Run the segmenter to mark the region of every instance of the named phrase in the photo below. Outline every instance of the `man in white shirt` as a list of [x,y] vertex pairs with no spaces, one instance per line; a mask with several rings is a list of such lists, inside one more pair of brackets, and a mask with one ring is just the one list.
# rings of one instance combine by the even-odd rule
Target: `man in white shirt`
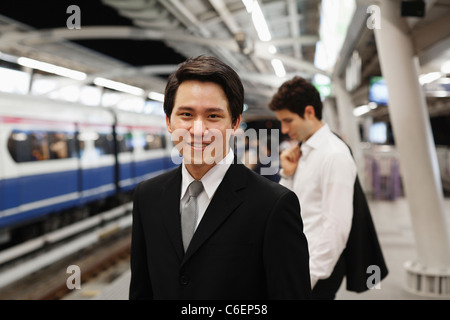
[[353,210],[353,196],[356,173],[356,166],[349,149],[321,120],[322,112],[322,105],[319,93],[312,84],[300,77],[295,77],[282,85],[272,99],[268,107],[275,112],[277,118],[281,123],[282,133],[299,142],[301,146],[295,146],[282,152],[280,159],[282,168],[280,172],[281,178],[280,183],[297,193],[302,210],[301,214],[304,224],[304,231],[309,244],[311,285],[313,289],[312,294],[312,299],[333,299],[345,275],[345,263],[342,253],[346,246],[352,224]]

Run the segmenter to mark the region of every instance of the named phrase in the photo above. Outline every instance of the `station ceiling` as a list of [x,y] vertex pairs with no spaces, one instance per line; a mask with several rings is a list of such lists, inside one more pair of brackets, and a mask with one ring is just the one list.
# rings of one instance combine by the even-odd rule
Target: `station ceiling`
[[[314,65],[315,44],[318,40],[319,12],[320,0],[297,1],[293,0],[260,1],[260,7],[266,19],[271,35],[271,41],[262,41],[242,0],[138,0],[32,1],[16,0],[9,2],[3,1],[0,7],[0,31],[3,37],[0,43],[0,51],[20,56],[24,56],[97,75],[101,74],[115,80],[138,86],[146,90],[163,92],[167,75],[176,68],[177,64],[189,57],[205,54],[217,56],[230,65],[240,74],[246,90],[247,116],[253,115],[260,117],[273,115],[267,107],[268,100],[283,79],[275,74],[271,61],[275,56],[283,62],[287,76],[294,73],[309,77],[318,72]],[[66,12],[69,5],[77,5],[80,9],[80,29],[67,29],[67,22],[73,11]],[[276,47],[277,53],[268,53],[270,44]]]
[[[367,79],[373,75],[381,75],[373,32],[365,26],[368,15],[366,10],[371,1],[359,0],[343,46],[332,74],[327,70],[318,69],[314,64],[319,31],[321,8],[321,0],[258,0],[261,10],[266,20],[271,36],[270,40],[262,40],[252,20],[252,14],[248,12],[243,0],[52,0],[13,0],[0,3],[0,51],[19,56],[23,56],[86,72],[89,76],[85,81],[87,85],[94,77],[99,76],[137,86],[147,91],[163,92],[167,77],[185,58],[205,54],[214,55],[231,65],[240,75],[244,83],[249,110],[244,115],[247,119],[273,117],[267,106],[269,99],[281,83],[296,74],[310,79],[316,74],[345,77],[345,69],[353,53],[357,50],[362,64],[362,85],[351,92],[356,104],[367,102]],[[419,32],[432,21],[449,17],[450,5],[448,0],[427,0],[427,18],[409,21],[421,39],[427,37]],[[80,29],[69,29],[67,25],[74,11],[67,11],[72,4],[80,8]],[[430,67],[437,56],[433,56],[425,49],[420,53],[425,69]],[[272,59],[278,59],[283,63],[286,73],[284,77],[277,76],[272,65]],[[441,33],[441,39],[449,36]]]

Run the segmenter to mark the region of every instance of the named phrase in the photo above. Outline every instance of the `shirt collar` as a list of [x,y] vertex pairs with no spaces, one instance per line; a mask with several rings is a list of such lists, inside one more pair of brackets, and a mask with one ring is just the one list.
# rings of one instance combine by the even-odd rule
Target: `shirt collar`
[[306,156],[312,149],[316,149],[320,147],[325,140],[326,140],[327,132],[331,132],[328,125],[326,124],[325,124],[320,128],[307,140],[301,145],[302,156]]
[[[225,158],[224,158],[210,169],[200,180],[202,183],[209,199],[211,199],[217,189],[230,166],[234,160],[234,152],[230,149],[228,153]],[[190,174],[183,163],[182,166],[182,174],[181,199],[185,196],[187,189],[191,182],[195,180]]]

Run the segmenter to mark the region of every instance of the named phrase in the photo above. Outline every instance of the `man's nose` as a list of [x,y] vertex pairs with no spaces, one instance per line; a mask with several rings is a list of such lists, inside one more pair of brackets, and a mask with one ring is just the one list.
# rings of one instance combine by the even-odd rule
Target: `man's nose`
[[206,126],[203,120],[202,119],[198,119],[194,121],[193,126],[191,126],[190,131],[191,135],[198,136],[203,136],[207,130]]

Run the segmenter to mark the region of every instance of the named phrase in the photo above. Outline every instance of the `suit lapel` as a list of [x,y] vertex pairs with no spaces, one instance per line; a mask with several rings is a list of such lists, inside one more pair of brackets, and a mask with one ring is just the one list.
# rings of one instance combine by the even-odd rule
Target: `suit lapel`
[[210,203],[191,241],[183,261],[184,264],[228,217],[242,202],[243,200],[236,191],[242,188],[246,185],[246,175],[244,166],[233,163],[225,175]]
[[164,188],[163,194],[164,204],[162,212],[164,224],[180,261],[183,259],[184,253],[181,234],[180,203],[181,187],[181,165],[173,173],[161,188]]

